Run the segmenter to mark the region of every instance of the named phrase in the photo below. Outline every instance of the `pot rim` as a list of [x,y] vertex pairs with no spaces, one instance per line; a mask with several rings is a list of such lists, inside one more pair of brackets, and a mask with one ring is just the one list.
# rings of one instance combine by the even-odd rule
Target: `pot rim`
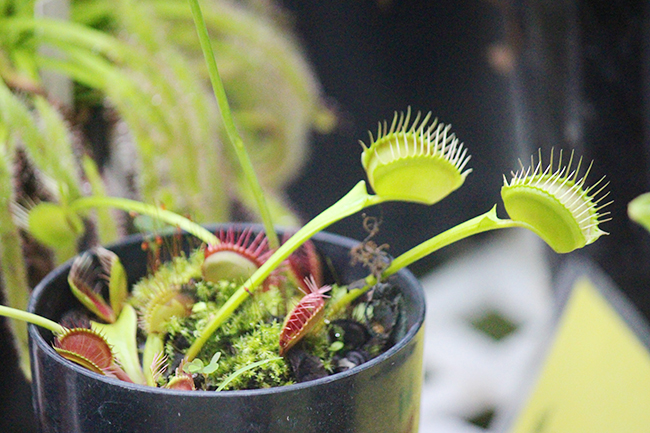
[[[382,363],[404,349],[420,330],[424,322],[425,316],[425,297],[423,289],[416,277],[407,269],[402,269],[394,275],[403,279],[414,288],[413,294],[417,320],[412,324],[402,339],[385,352],[369,361],[348,370],[310,381],[277,387],[247,390],[233,390],[220,392],[201,390],[190,391],[174,390],[126,382],[90,371],[60,356],[44,338],[38,326],[29,323],[29,335],[31,343],[37,345],[60,364],[78,373],[109,385],[124,387],[129,390],[176,396],[183,396],[231,398],[239,398],[253,395],[258,396],[297,391],[308,387],[321,386],[353,376]],[[50,272],[33,290],[28,307],[28,311],[34,313],[37,302],[52,281],[59,278],[63,274],[67,275],[74,259],[72,258]],[[348,237],[322,231],[310,238],[315,241],[339,245],[351,248],[360,242]],[[135,234],[124,237],[116,243],[110,244],[106,248],[111,250],[117,247],[124,248],[134,244],[140,245],[146,236],[139,234]],[[261,224],[237,223],[230,223],[205,225],[208,230],[214,231],[227,226],[262,228]],[[278,227],[279,232],[284,228]]]

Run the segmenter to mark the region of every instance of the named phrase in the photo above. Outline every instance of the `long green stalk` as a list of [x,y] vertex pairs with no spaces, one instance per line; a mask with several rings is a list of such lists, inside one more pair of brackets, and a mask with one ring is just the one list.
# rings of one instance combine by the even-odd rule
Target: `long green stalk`
[[298,231],[273,254],[228,300],[217,312],[188,350],[185,357],[190,361],[198,355],[201,349],[211,336],[232,314],[270,274],[276,268],[292,253],[315,234],[332,224],[367,207],[380,203],[384,201],[381,197],[368,194],[364,181],[360,181],[354,188],[338,201],[309,222]]
[[9,307],[0,305],[0,316],[2,316],[33,324],[49,330],[57,335],[63,334],[65,332],[65,328],[56,322],[35,314]]
[[382,278],[387,278],[403,268],[408,266],[418,260],[446,246],[471,236],[488,231],[499,229],[515,227],[520,227],[531,228],[524,223],[515,221],[508,219],[499,219],[496,214],[496,206],[487,212],[471,219],[435,236],[411,249],[394,259],[386,270],[382,273]]
[[276,232],[265,200],[263,191],[249,156],[235,125],[223,85],[214,56],[211,43],[198,0],[189,0],[195,25],[200,43],[205,59],[212,86],[220,111],[227,135],[234,149],[244,174],[255,197],[270,247],[274,249],[280,245],[279,239]]
[[208,244],[218,244],[220,241],[214,234],[192,221],[173,212],[151,205],[124,198],[112,197],[92,197],[84,197],[70,203],[69,209],[74,212],[81,212],[88,209],[97,208],[114,208],[123,210],[129,212],[134,212],[152,217],[168,224],[182,229]]
[[[442,248],[458,241],[483,232],[500,229],[515,227],[532,228],[525,223],[506,219],[499,219],[496,214],[496,206],[487,212],[449,229],[435,236],[411,249],[394,259],[389,266],[382,274],[381,278],[385,279],[411,264],[432,253]],[[328,307],[328,317],[335,317],[339,311],[364,293],[377,282],[375,275],[369,275],[365,280],[365,287],[351,290],[345,295],[338,299]]]

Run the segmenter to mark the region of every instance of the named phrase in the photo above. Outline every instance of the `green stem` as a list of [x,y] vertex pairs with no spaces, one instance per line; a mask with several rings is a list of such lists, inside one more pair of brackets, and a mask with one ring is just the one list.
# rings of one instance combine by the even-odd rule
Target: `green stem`
[[262,189],[249,156],[240,137],[234,122],[225,91],[217,66],[206,26],[198,0],[189,0],[196,29],[207,67],[213,89],[220,111],[227,135],[234,149],[244,174],[255,197],[269,244],[272,249],[279,247],[280,243],[271,218]]
[[[265,56],[275,60],[275,66],[281,71],[281,75],[290,85],[303,102],[310,100],[310,83],[304,79],[306,66],[300,60],[300,56],[293,54],[299,51],[290,41],[280,37],[273,31],[273,27],[268,25],[265,20],[260,20],[259,17],[240,7],[234,7],[224,2],[220,7],[205,11],[205,18],[209,27],[220,33],[242,39],[249,45],[262,48]],[[153,2],[159,15],[168,20],[180,20],[188,18],[186,11],[175,1],[164,1],[158,0]],[[183,27],[169,29],[175,33]],[[245,52],[240,53],[243,57]]]
[[422,243],[401,255],[393,260],[388,268],[382,273],[382,278],[387,278],[397,272],[401,269],[442,248],[458,241],[477,234],[488,231],[512,227],[524,227],[528,228],[528,226],[520,222],[514,221],[509,219],[505,220],[499,219],[496,214],[496,206],[486,213],[473,218],[450,229]]
[[165,210],[155,206],[128,199],[115,197],[103,197],[91,196],[78,199],[69,204],[70,210],[77,212],[91,208],[104,208],[109,207],[137,213],[149,216],[186,231],[187,232],[208,244],[216,244],[220,243],[219,239],[212,233],[194,222],[173,212]]
[[188,350],[186,357],[188,361],[194,359],[211,336],[271,273],[275,269],[292,253],[315,234],[337,221],[370,206],[383,202],[382,198],[368,194],[364,181],[360,181],[354,188],[343,197],[304,226],[277,250],[228,300],[214,316]]
[[243,367],[237,370],[223,380],[216,390],[217,391],[221,391],[232,381],[242,374],[247,371],[261,366],[267,363],[283,359],[282,357],[274,357],[264,360],[258,361]]
[[[496,206],[487,212],[449,229],[435,236],[413,248],[394,259],[389,266],[382,274],[382,280],[385,279],[420,259],[446,246],[471,236],[488,231],[512,227],[518,227],[531,228],[524,223],[511,220],[502,220],[496,216]],[[378,282],[372,274],[365,278],[366,285],[362,288],[350,290],[347,294],[341,297],[328,308],[328,317],[334,317],[344,308]]]
[[[15,198],[12,186],[12,169],[5,142],[0,141],[0,183],[3,187],[0,191],[0,287],[4,288],[4,297],[7,305],[22,310],[26,310],[29,302],[29,288],[26,268],[22,248],[22,242],[19,230],[14,221],[11,208]],[[29,351],[27,327],[23,322],[11,324],[10,328],[15,340],[21,368],[27,378],[31,378],[31,371],[29,365]]]
[[0,305],[0,316],[6,317],[19,320],[39,326],[49,330],[57,335],[63,334],[65,331],[64,327],[53,321],[38,315],[9,307]]

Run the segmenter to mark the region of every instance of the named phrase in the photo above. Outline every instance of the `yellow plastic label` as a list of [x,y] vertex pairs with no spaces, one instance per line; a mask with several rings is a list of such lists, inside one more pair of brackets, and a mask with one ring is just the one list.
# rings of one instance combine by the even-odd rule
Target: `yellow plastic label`
[[650,432],[650,353],[609,303],[586,278],[578,281],[572,292],[556,332],[555,338],[528,402],[514,423],[511,433],[623,433]]

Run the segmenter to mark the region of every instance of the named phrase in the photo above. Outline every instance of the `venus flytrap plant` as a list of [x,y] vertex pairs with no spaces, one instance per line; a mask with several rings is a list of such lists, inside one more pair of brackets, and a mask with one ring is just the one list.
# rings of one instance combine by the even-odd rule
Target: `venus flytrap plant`
[[[368,147],[364,146],[362,161],[372,183],[380,188],[376,195],[368,193],[365,182],[361,181],[342,198],[306,224],[278,249],[241,287],[216,314],[187,352],[187,359],[192,360],[211,336],[269,275],[278,266],[298,248],[315,234],[336,222],[368,207],[390,200],[413,201],[425,204],[432,204],[446,197],[462,184],[470,170],[463,171],[469,157],[463,147],[446,126],[427,125],[430,115],[426,116],[420,124],[418,115],[412,125],[408,125],[410,114],[410,108],[405,116],[396,114],[390,129],[380,124],[378,138]],[[384,182],[383,176],[389,177],[392,181]],[[436,174],[423,176],[417,175],[430,172]],[[217,74],[214,81],[219,81]]]
[[[505,177],[501,193],[505,207],[511,219],[500,219],[496,212],[496,205],[489,211],[456,226],[422,243],[394,259],[381,275],[382,281],[418,260],[446,246],[463,239],[480,233],[500,229],[518,227],[530,230],[540,236],[556,253],[567,253],[592,243],[606,233],[599,228],[599,224],[609,220],[607,212],[600,211],[612,202],[601,203],[608,195],[602,178],[590,187],[586,187],[586,180],[589,170],[580,177],[581,160],[577,163],[577,167],[573,169],[573,152],[568,163],[563,165],[561,152],[555,170],[554,165],[553,153],[551,153],[549,164],[544,168],[540,151],[537,163],[531,158],[531,167],[521,166],[520,171],[513,173],[510,182]],[[345,307],[379,282],[374,274],[369,274],[361,288],[355,288],[328,307],[328,317],[334,317]]]
[[[238,173],[227,185],[223,160],[233,157],[222,152],[218,137],[222,133],[215,125],[216,106],[204,89],[203,74],[194,68],[195,37],[190,40],[193,50],[190,54],[166,28],[179,17],[191,25],[192,17],[186,2],[135,2],[128,0],[113,2],[73,2],[71,22],[34,17],[35,1],[8,0],[0,15],[0,134],[2,205],[0,260],[5,298],[14,307],[25,308],[29,287],[27,275],[21,259],[21,229],[34,236],[40,252],[51,253],[39,244],[55,250],[54,266],[79,252],[79,240],[98,237],[101,244],[114,242],[124,227],[107,210],[114,208],[134,210],[145,215],[152,208],[107,197],[102,179],[107,172],[81,150],[81,119],[87,107],[106,106],[111,118],[118,117],[120,147],[127,140],[142,164],[129,174],[139,175],[128,190],[150,203],[164,202],[170,208],[212,221],[227,221],[232,197],[254,211],[252,204],[259,197],[241,186],[243,177]],[[237,46],[242,38],[247,40],[246,46],[264,53],[254,59],[262,65],[272,58],[275,74],[265,74],[266,68],[250,68],[250,58],[235,50],[229,50],[228,65],[246,71],[246,81],[231,73],[227,85],[230,96],[238,102],[233,115],[243,137],[260,139],[261,145],[251,141],[253,162],[265,164],[264,176],[269,212],[276,221],[295,222],[295,218],[277,191],[287,183],[287,165],[296,168],[305,151],[307,134],[316,121],[317,111],[325,112],[318,83],[284,27],[255,11],[224,2],[216,12],[209,12],[215,42],[221,47]],[[75,81],[75,106],[62,108],[39,79],[42,70],[53,70]],[[24,190],[13,191],[11,170],[17,153],[24,153],[29,167],[33,167],[43,196],[24,198]],[[261,98],[251,98],[250,83],[272,75],[276,85]],[[26,328],[19,323],[23,371],[29,376]],[[214,235],[199,228],[194,234],[210,245],[219,242]],[[157,210],[157,214],[175,227],[184,226],[169,214]],[[270,148],[264,138],[273,135],[273,159],[262,153]],[[42,45],[52,46],[63,56],[53,56],[38,48]]]
[[[73,197],[58,204],[36,204],[29,212],[58,215],[60,234],[76,241],[78,235],[74,221],[81,221],[92,208],[116,208],[161,220],[202,240],[206,244],[188,257],[182,256],[162,266],[135,286],[131,297],[125,300],[119,261],[107,253],[98,253],[100,265],[93,268],[83,256],[74,263],[70,277],[72,291],[88,309],[109,324],[92,322],[92,329],[71,334],[47,321],[17,314],[12,310],[0,310],[1,314],[38,324],[62,336],[55,343],[62,355],[96,372],[147,385],[181,389],[238,387],[280,385],[301,379],[287,375],[290,367],[303,350],[311,350],[320,363],[316,376],[335,370],[332,360],[351,344],[341,336],[332,344],[323,328],[324,315],[332,322],[353,304],[355,310],[346,317],[365,329],[354,361],[348,359],[337,366],[341,368],[357,365],[386,349],[391,333],[399,327],[400,290],[391,285],[389,277],[415,261],[447,245],[482,232],[519,226],[537,233],[554,251],[565,253],[589,244],[605,233],[598,226],[607,219],[601,202],[607,195],[602,180],[586,188],[586,175],[580,176],[581,162],[573,169],[573,157],[563,166],[561,153],[556,168],[553,154],[547,167],[542,164],[542,158],[504,180],[502,197],[509,219],[498,218],[495,207],[416,246],[349,288],[323,285],[314,266],[304,266],[311,275],[304,298],[297,295],[300,277],[288,275],[287,261],[317,233],[340,220],[366,208],[393,200],[432,205],[458,189],[472,170],[465,168],[470,158],[464,147],[447,126],[418,113],[411,123],[411,111],[395,115],[391,124],[380,122],[376,139],[370,134],[370,145],[363,144],[361,160],[374,194],[368,191],[365,180],[359,182],[343,197],[280,243],[259,181],[235,123],[216,64],[198,0],[188,0],[225,129],[263,221],[266,238],[246,230],[237,237],[232,231],[217,237],[195,223],[172,212],[131,200],[101,196]],[[103,273],[103,279],[119,281],[109,293],[110,303],[99,298],[95,279]],[[146,335],[141,369],[134,343],[137,322]],[[65,342],[92,341],[93,354]],[[178,366],[172,376],[160,380],[164,364]],[[381,318],[381,308],[374,308],[386,297],[387,316]],[[203,377],[204,384],[197,385],[192,375]],[[374,292],[364,301],[359,297],[370,290]],[[125,369],[117,368],[116,357]],[[269,383],[255,382],[264,377]],[[324,302],[331,295],[333,303]]]
[[[511,215],[511,219],[500,219],[496,213],[496,206],[487,212],[454,227],[426,241],[394,259],[380,275],[373,272],[364,280],[365,287],[358,289],[352,288],[347,294],[337,295],[332,305],[325,306],[323,294],[331,289],[327,286],[319,287],[312,281],[309,285],[310,293],[289,312],[280,333],[276,335],[280,355],[289,356],[293,346],[313,331],[322,327],[321,314],[325,313],[329,319],[335,318],[350,304],[371,288],[379,287],[386,279],[404,267],[443,247],[472,235],[493,230],[514,227],[526,228],[540,235],[550,247],[559,252],[568,252],[593,242],[605,233],[597,226],[608,219],[602,210],[607,204],[600,204],[607,195],[602,180],[590,187],[585,187],[586,175],[580,176],[580,163],[573,169],[573,157],[566,166],[561,163],[561,154],[555,169],[553,155],[545,169],[540,156],[538,162],[513,174],[511,180],[505,179],[502,194],[506,209]],[[197,332],[196,337],[184,354],[182,365],[191,364],[212,336],[289,256],[316,233],[334,222],[370,206],[390,200],[413,201],[413,196],[408,191],[400,198],[398,189],[392,189],[388,197],[368,193],[365,182],[361,181],[346,195],[300,229],[262,263],[257,263],[243,274],[238,274],[240,281],[252,270],[252,274]],[[92,205],[107,206],[111,204],[123,209],[137,210],[170,223],[178,224],[190,232],[213,244],[220,238],[208,236],[192,222],[156,208],[123,200],[90,199],[80,205],[70,205],[78,212]],[[151,328],[145,349],[145,365],[152,364],[160,356],[163,328]],[[260,250],[263,243],[258,237],[250,241],[252,235],[244,233],[238,241],[222,236],[221,240],[232,244],[232,251]],[[142,315],[145,322],[149,316],[163,317],[162,322],[185,315],[164,299],[162,316],[149,312]],[[181,372],[169,381],[168,386],[186,388],[189,383],[185,373]],[[435,197],[441,198],[456,188],[453,182],[442,182],[443,190],[434,185]],[[144,370],[146,383],[155,385],[155,372]],[[192,272],[204,274],[200,270],[203,264],[194,264],[195,270],[178,280],[192,280]],[[272,365],[271,360],[267,359],[249,365],[261,366]],[[422,184],[414,186],[419,191],[427,191],[425,179]],[[398,163],[394,168],[402,173],[409,170]],[[167,285],[159,292],[172,293],[172,289]],[[432,135],[419,134],[419,139],[428,140]],[[419,195],[421,201],[430,200],[432,196]],[[218,275],[211,275],[210,280],[219,281]],[[333,352],[329,344],[325,352]],[[241,366],[238,371],[248,371]],[[437,135],[437,141],[445,135]],[[189,305],[181,310],[189,311]]]

